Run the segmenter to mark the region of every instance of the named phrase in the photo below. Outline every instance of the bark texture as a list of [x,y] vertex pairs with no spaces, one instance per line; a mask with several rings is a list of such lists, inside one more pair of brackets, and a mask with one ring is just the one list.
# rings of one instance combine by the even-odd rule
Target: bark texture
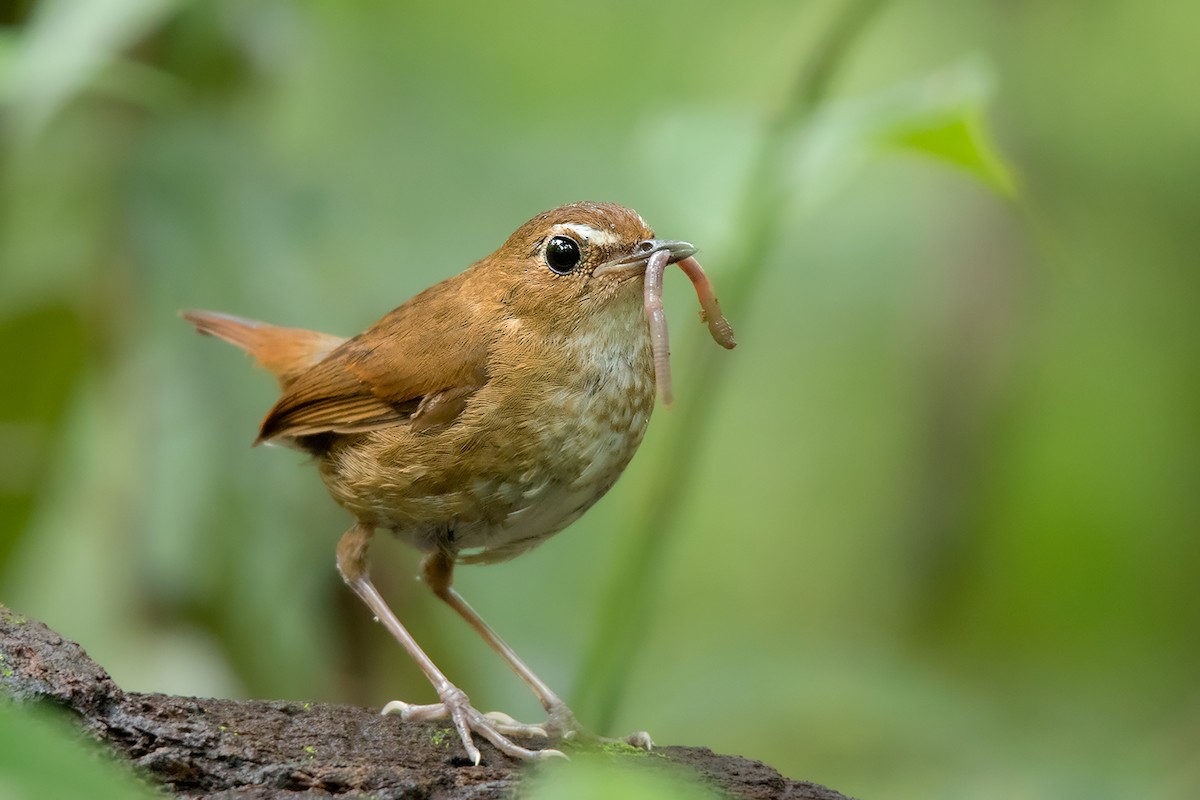
[[[136,765],[140,772],[178,797],[232,800],[316,800],[320,798],[374,798],[378,800],[446,800],[520,797],[522,782],[536,767],[511,761],[482,740],[483,764],[474,768],[465,760],[456,737],[443,723],[406,723],[372,709],[316,703],[204,699],[125,692],[80,647],[41,624],[0,607],[0,655],[6,668],[0,676],[0,693],[20,703],[49,703],[70,710],[82,730]],[[728,797],[749,800],[844,800],[844,795],[815,784],[787,779],[763,763],[691,747],[663,747],[650,756],[610,755],[636,768],[657,769],[685,768]],[[534,748],[547,745],[532,739],[521,743]]]

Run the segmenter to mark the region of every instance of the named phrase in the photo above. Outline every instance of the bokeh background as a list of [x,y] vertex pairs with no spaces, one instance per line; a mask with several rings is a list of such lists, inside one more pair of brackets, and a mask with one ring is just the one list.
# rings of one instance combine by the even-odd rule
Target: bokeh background
[[[175,315],[183,307],[211,308],[348,335],[491,250],[533,213],[578,198],[613,200],[637,208],[662,236],[695,240],[741,342],[730,354],[708,342],[685,279],[667,276],[678,403],[657,413],[640,456],[607,498],[569,530],[515,563],[459,571],[458,587],[592,726],[749,756],[861,798],[1200,797],[1200,356],[1198,8],[1182,3],[826,0],[734,3],[333,3],[274,0],[29,0],[0,4],[0,601],[78,640],[127,690],[352,702],[431,701],[431,689],[337,579],[332,548],[348,523],[299,453],[249,446],[275,385],[232,348],[194,335]],[[464,626],[413,580],[418,556],[384,537],[375,547],[376,580],[418,638],[480,706],[537,719],[536,703]]]

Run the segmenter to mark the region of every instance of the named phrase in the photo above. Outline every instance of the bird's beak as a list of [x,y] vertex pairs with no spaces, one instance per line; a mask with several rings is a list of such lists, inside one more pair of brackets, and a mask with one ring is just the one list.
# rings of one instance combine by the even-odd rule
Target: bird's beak
[[682,241],[647,239],[638,243],[632,253],[602,264],[593,271],[593,277],[613,272],[621,272],[640,273],[644,271],[651,256],[665,250],[668,254],[668,264],[677,262],[689,257],[697,252],[697,248],[690,243]]

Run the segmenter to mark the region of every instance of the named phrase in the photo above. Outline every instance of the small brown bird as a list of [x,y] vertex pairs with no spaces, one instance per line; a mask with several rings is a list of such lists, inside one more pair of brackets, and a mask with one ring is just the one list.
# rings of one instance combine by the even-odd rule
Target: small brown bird
[[[454,564],[503,561],[534,547],[578,518],[612,486],[640,445],[653,407],[656,384],[665,401],[670,397],[666,331],[661,302],[662,273],[669,263],[678,263],[694,283],[712,336],[729,349],[735,340],[688,242],[658,240],[637,213],[612,203],[576,203],[545,212],[518,228],[499,249],[462,273],[421,292],[353,339],[275,326],[213,312],[189,311],[182,314],[201,331],[243,348],[278,379],[283,394],[262,423],[257,442],[275,441],[312,453],[332,497],[357,518],[336,547],[340,575],[414,659],[436,689],[440,702],[431,705],[387,704],[407,720],[450,717],[473,764],[481,759],[472,734],[480,734],[512,758],[541,758],[562,753],[524,748],[509,739],[515,735],[571,736],[582,730],[568,706],[517,656],[451,586]],[[417,644],[376,590],[368,574],[367,549],[375,529],[387,529],[425,553],[421,575],[432,591],[467,621],[528,685],[550,716],[543,725],[523,725],[502,714],[481,714]],[[630,738],[649,748],[645,733]]]

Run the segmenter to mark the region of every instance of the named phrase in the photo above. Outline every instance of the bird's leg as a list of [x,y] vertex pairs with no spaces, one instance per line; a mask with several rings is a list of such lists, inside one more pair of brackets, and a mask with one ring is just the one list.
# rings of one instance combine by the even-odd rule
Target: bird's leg
[[547,684],[539,678],[463,598],[452,586],[453,566],[452,556],[438,552],[427,556],[422,563],[422,578],[435,594],[461,616],[513,670],[529,687],[549,715],[547,725],[541,726],[547,734],[565,736],[578,732],[580,727],[573,714],[567,706]]
[[[543,726],[520,726],[531,732],[542,731],[551,736],[596,738],[583,729],[566,703],[524,663],[511,647],[498,635],[452,586],[454,562],[451,555],[439,552],[427,556],[422,563],[422,577],[431,590],[463,618],[528,686],[547,712],[548,720]],[[623,741],[649,751],[653,745],[649,734],[643,731],[632,734]]]
[[470,759],[477,766],[480,762],[481,755],[472,738],[473,732],[483,736],[505,754],[518,759],[540,759],[564,755],[556,750],[532,750],[515,745],[506,735],[523,732],[487,717],[472,706],[466,694],[452,683],[415,641],[388,606],[370,580],[366,553],[374,529],[359,523],[343,535],[337,547],[337,565],[343,579],[367,605],[376,617],[399,642],[424,673],[438,693],[441,703],[417,706],[396,701],[385,706],[384,713],[398,710],[403,719],[423,720],[450,717]]

